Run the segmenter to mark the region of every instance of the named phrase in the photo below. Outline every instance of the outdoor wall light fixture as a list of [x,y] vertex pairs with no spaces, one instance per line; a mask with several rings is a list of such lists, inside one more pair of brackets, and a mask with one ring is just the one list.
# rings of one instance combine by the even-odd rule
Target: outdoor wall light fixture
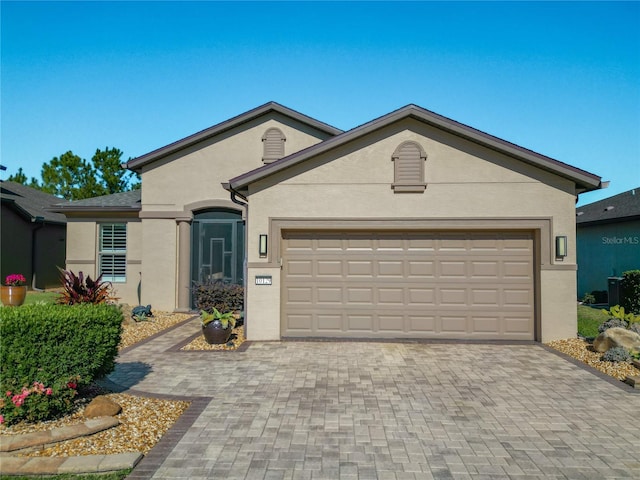
[[567,236],[556,236],[555,238],[555,242],[556,258],[563,258],[567,256]]
[[259,256],[262,258],[266,257],[267,255],[268,236],[265,234],[260,234],[259,237]]

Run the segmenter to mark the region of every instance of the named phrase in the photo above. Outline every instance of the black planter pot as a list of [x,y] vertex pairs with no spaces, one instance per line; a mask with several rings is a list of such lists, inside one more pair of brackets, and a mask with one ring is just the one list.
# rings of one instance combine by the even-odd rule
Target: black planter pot
[[202,327],[202,331],[205,339],[207,343],[212,344],[222,344],[227,343],[232,332],[232,328],[229,326],[228,328],[224,329],[219,321],[214,321]]

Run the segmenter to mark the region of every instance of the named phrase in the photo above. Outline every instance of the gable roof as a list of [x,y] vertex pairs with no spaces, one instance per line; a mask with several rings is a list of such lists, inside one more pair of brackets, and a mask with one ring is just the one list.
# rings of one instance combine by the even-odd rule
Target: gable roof
[[122,168],[127,168],[133,170],[138,170],[143,166],[167,156],[180,150],[229,130],[271,112],[276,112],[311,126],[316,129],[332,135],[338,135],[343,131],[279,104],[275,102],[269,102],[263,105],[189,136],[122,164]]
[[599,224],[610,223],[640,219],[640,187],[617,195],[576,208],[576,223],[580,226],[586,226],[590,224]]
[[66,220],[65,216],[50,210],[53,205],[64,201],[60,198],[55,196],[27,186],[11,181],[1,181],[0,186],[0,195],[2,204],[6,205],[15,210],[22,216],[30,221],[35,221],[39,217],[43,219],[45,223],[60,224],[65,224]]
[[601,178],[588,172],[535,152],[435,113],[418,106],[411,104],[320,143],[271,163],[236,177],[229,181],[229,189],[239,193],[246,192],[248,185],[269,176],[298,164],[308,159],[406,118],[413,118],[462,138],[512,157],[575,182],[579,193],[594,190],[601,188]]
[[129,191],[68,202],[56,205],[54,210],[61,213],[78,212],[124,212],[128,211],[133,212],[141,210],[141,189]]

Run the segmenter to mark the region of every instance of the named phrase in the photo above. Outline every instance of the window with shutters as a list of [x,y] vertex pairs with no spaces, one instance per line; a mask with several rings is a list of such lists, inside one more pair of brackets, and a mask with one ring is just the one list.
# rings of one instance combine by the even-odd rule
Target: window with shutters
[[283,157],[284,157],[284,143],[286,139],[282,131],[277,128],[269,128],[262,137],[263,145],[263,163],[271,163]]
[[397,147],[392,156],[392,160],[394,163],[394,182],[391,186],[395,193],[408,192],[424,192],[426,188],[424,169],[425,171],[426,154],[420,144],[412,141],[405,141]]
[[99,253],[99,272],[102,276],[102,280],[113,282],[126,282],[126,224],[100,224]]

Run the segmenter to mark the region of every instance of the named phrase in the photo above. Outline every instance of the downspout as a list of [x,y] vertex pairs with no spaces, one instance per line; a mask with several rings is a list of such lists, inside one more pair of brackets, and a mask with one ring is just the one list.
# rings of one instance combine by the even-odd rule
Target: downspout
[[32,245],[31,254],[32,276],[32,284],[31,286],[32,290],[41,292],[45,290],[36,288],[36,285],[37,276],[36,271],[36,232],[44,227],[44,217],[40,216],[37,216],[30,221],[36,224],[32,231]]
[[[248,229],[245,220],[245,236],[244,240],[245,248],[245,254],[243,262],[243,286],[244,292],[243,305],[244,319],[243,317],[245,339],[247,338],[248,332],[248,325],[246,313],[248,282],[247,252],[248,238]],[[240,206],[244,207],[247,215],[246,217],[248,220],[248,199],[232,188],[230,184],[227,183],[222,185],[230,192],[232,201]],[[236,197],[239,197],[243,200],[240,200]]]

